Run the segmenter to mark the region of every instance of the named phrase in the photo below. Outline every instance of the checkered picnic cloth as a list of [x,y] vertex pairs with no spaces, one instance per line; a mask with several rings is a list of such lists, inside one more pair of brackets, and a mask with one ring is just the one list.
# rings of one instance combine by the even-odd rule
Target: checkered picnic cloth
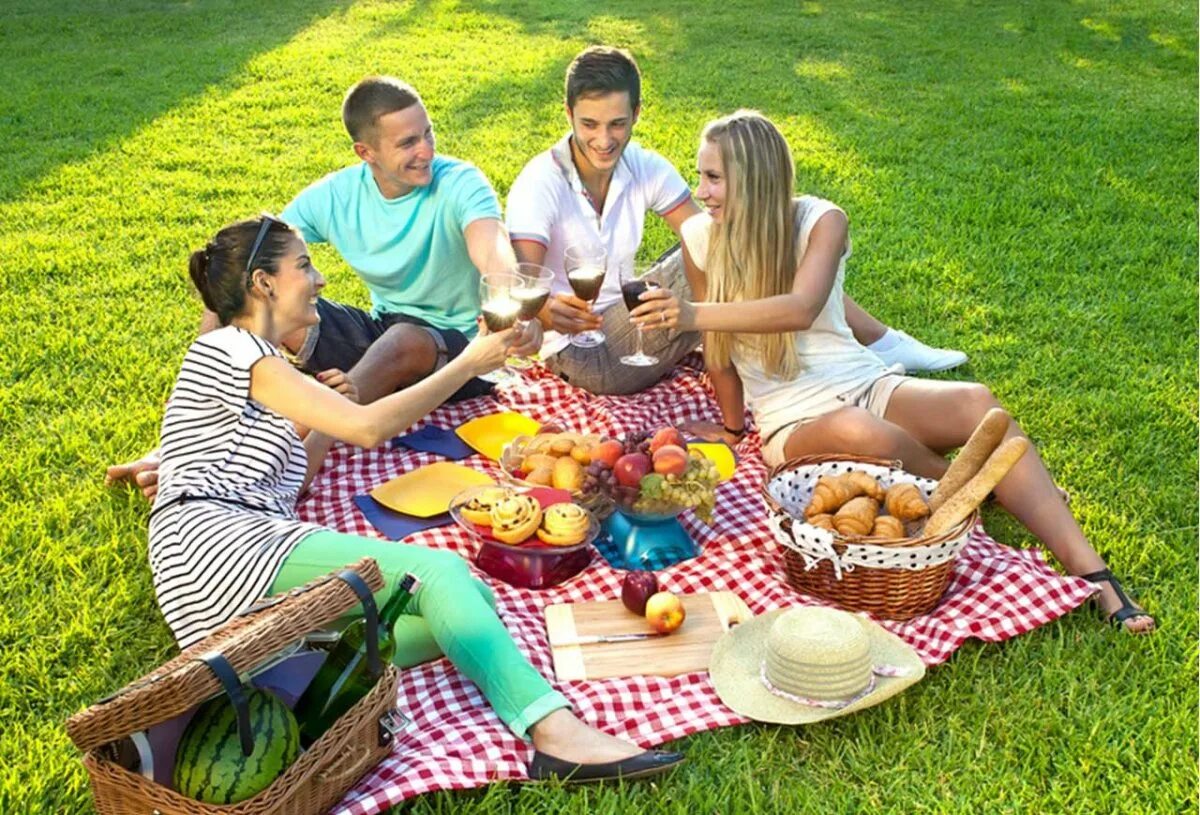
[[[496,781],[525,779],[532,748],[509,732],[473,685],[445,659],[403,671],[397,707],[414,722],[399,738],[395,751],[358,784],[333,811],[339,815],[374,815],[412,796],[435,790],[472,788]],[[979,525],[959,555],[947,594],[934,613],[903,623],[882,623],[914,647],[927,666],[942,663],[969,637],[996,643],[1036,628],[1074,609],[1095,591],[1091,584],[1053,572],[1036,550],[1017,550],[995,543]],[[733,478],[720,485],[712,527],[688,515],[681,520],[703,553],[660,574],[663,584],[678,592],[733,590],[757,614],[781,607],[816,603],[785,584],[781,556],[767,523],[765,506],[757,491],[767,473],[753,432],[738,447],[739,466]],[[570,386],[537,366],[501,388],[496,399],[480,398],[439,408],[423,422],[448,427],[507,408],[571,430],[615,434],[628,430],[721,417],[695,355],[654,388],[632,396],[597,397]],[[580,717],[607,732],[647,747],[718,727],[747,722],[721,703],[706,672],[669,678],[644,677],[559,683]],[[403,473],[439,459],[436,455],[386,447],[369,450],[338,446],[299,509],[304,519],[350,533],[379,536],[352,503],[352,497]],[[521,651],[546,678],[555,676],[542,613],[546,604],[613,599],[619,595],[622,576],[598,558],[584,574],[553,590],[535,591],[514,588],[474,571],[494,588],[501,616]],[[448,526],[417,533],[405,543],[452,550],[472,559],[476,544],[458,527]],[[495,464],[476,455],[462,462],[498,476]]]

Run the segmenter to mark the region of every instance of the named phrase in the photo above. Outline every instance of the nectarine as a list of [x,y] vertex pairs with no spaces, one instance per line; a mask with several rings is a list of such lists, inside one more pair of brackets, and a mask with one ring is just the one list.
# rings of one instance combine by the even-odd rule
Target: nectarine
[[675,631],[683,624],[686,614],[683,604],[677,596],[668,591],[660,591],[650,597],[646,603],[645,616],[648,622],[655,631],[666,634]]

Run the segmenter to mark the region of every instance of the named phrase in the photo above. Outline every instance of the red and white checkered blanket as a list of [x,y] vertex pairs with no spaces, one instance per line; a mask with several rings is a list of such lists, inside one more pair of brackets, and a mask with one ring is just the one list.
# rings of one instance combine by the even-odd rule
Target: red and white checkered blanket
[[[474,788],[498,780],[524,779],[532,748],[509,733],[474,686],[443,659],[403,672],[397,706],[415,722],[400,738],[396,749],[333,810],[340,815],[372,815],[413,796],[434,790]],[[904,623],[883,623],[914,647],[928,666],[944,662],[968,637],[996,643],[1041,626],[1076,608],[1095,590],[1091,584],[1076,578],[1065,578],[1048,567],[1037,550],[1015,550],[997,543],[979,525],[960,554],[946,597],[932,614]],[[785,585],[782,564],[758,490],[766,472],[756,435],[749,435],[736,450],[740,461],[735,477],[720,486],[713,525],[709,528],[689,515],[682,522],[703,551],[700,556],[671,568],[662,575],[665,585],[682,592],[728,590],[736,592],[756,614],[780,607],[814,602]],[[498,400],[480,398],[438,409],[426,421],[446,428],[506,408],[573,430],[608,433],[720,417],[701,370],[684,364],[668,379],[644,393],[622,397],[597,397],[567,385],[538,366],[501,390]],[[648,747],[706,730],[747,721],[721,704],[705,672],[671,678],[641,677],[559,684],[581,718],[605,731]],[[407,471],[440,459],[431,454],[384,447],[368,451],[338,446],[299,511],[305,519],[347,532],[378,536],[352,503],[352,497]],[[516,589],[475,572],[495,589],[501,616],[521,650],[544,676],[553,679],[553,668],[542,613],[545,604],[617,598],[622,575],[597,559],[585,574],[547,592]],[[404,542],[458,551],[470,560],[475,548],[469,536],[453,525],[417,533]],[[493,463],[476,455],[463,462],[496,474]]]

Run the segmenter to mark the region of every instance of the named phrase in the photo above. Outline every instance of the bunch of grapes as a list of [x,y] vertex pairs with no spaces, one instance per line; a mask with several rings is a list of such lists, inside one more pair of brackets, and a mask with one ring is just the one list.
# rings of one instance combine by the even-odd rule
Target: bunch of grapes
[[653,435],[653,431],[645,430],[628,431],[623,441],[624,449],[625,454],[636,453],[641,453],[646,455],[650,455],[650,443]]
[[682,474],[665,476],[657,474],[647,475],[641,481],[639,494],[632,507],[635,512],[647,514],[669,514],[684,509],[692,509],[699,518],[707,523],[711,522],[715,499],[715,491],[719,478],[717,467],[711,460],[697,452],[691,452],[686,469]]

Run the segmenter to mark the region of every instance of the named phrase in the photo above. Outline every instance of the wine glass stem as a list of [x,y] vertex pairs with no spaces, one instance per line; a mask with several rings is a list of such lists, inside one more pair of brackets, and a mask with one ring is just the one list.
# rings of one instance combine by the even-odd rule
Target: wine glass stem
[[637,332],[636,353],[638,357],[644,356],[643,343],[644,330],[640,323],[637,327]]

